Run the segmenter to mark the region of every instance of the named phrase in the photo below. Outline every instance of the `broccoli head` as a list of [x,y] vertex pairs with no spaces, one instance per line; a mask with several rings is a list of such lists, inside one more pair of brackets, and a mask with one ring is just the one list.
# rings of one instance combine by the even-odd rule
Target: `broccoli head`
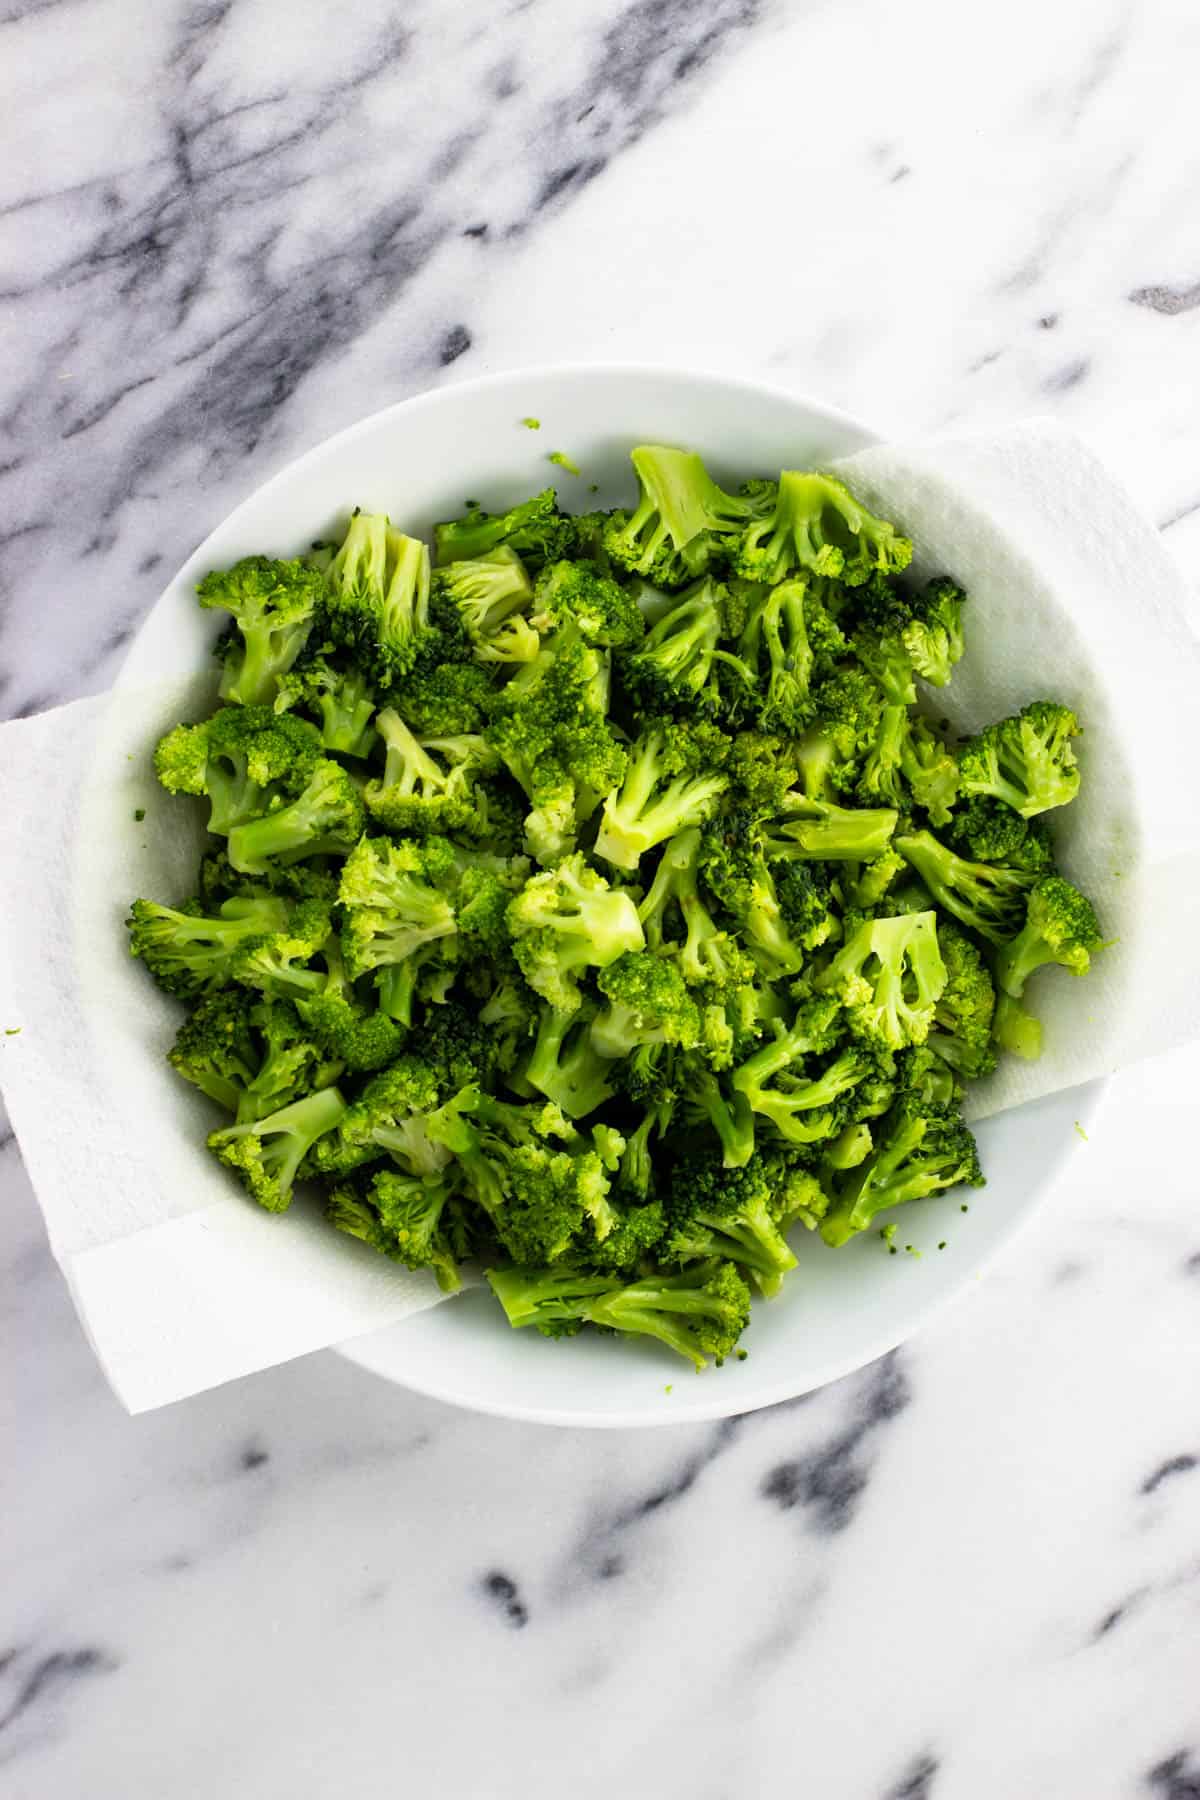
[[207,1141],[210,1149],[224,1165],[233,1171],[251,1196],[270,1212],[282,1212],[290,1205],[299,1167],[319,1139],[336,1130],[346,1111],[346,1103],[337,1087],[326,1087],[261,1118],[213,1131]]
[[1080,731],[1077,719],[1067,706],[1040,700],[1029,704],[1018,714],[990,726],[962,746],[959,755],[960,779],[963,794],[988,796],[1008,804],[1025,819],[1070,802],[1078,792],[1080,777],[1071,741]]
[[872,515],[856,501],[843,482],[830,475],[786,470],[781,476],[769,509],[746,525],[734,557],[734,565],[744,577],[774,585],[797,573],[836,577],[851,587],[865,583],[874,571],[889,573],[905,568],[911,560],[912,543],[896,533],[892,525]]
[[230,612],[235,628],[219,645],[223,668],[220,690],[221,698],[243,705],[269,705],[275,700],[280,678],[290,669],[305,646],[324,595],[324,580],[320,572],[300,560],[281,561],[261,556],[249,556],[225,571],[210,571],[196,587],[201,606]]
[[902,1099],[884,1121],[878,1145],[864,1161],[834,1184],[834,1197],[820,1224],[821,1235],[830,1247],[839,1247],[852,1236],[868,1228],[881,1211],[962,1184],[983,1186],[975,1140],[954,1111],[930,1106],[911,1096]]
[[891,1052],[925,1040],[933,1021],[934,1006],[946,986],[947,974],[938,943],[936,914],[930,911],[867,920],[854,931],[816,980],[819,989],[836,995],[844,1007],[851,1031],[865,1042]]
[[620,869],[635,871],[644,852],[711,816],[728,784],[728,778],[712,765],[728,746],[716,731],[708,737],[702,728],[650,728],[631,746],[623,784],[607,795],[595,844],[595,853]]
[[529,985],[553,1006],[569,1013],[577,1010],[582,999],[578,976],[587,968],[605,968],[627,951],[643,948],[644,936],[633,897],[625,889],[614,889],[577,854],[564,858],[557,866],[530,878],[508,908],[508,923],[517,960]]
[[604,534],[604,548],[615,566],[666,588],[679,588],[706,572],[713,552],[733,544],[739,531],[755,513],[757,503],[752,497],[728,495],[710,478],[699,455],[662,446],[645,445],[635,448],[630,455],[639,483],[639,501],[633,513],[613,512]]
[[159,741],[154,756],[157,777],[167,791],[209,798],[208,830],[225,837],[237,826],[258,818],[302,791],[318,760],[322,743],[313,724],[260,705],[226,705],[200,724],[180,724]]
[[1043,965],[1057,964],[1077,976],[1088,973],[1092,953],[1100,949],[1102,941],[1094,909],[1088,899],[1068,881],[1056,875],[1042,876],[1029,891],[1025,922],[1015,937],[998,951],[995,961],[996,977],[1000,988],[1013,999],[1021,1000],[1028,977]]
[[733,1351],[749,1319],[750,1292],[733,1263],[699,1263],[677,1276],[652,1275],[623,1286],[613,1286],[613,1275],[517,1266],[488,1270],[488,1280],[514,1328],[535,1326],[549,1336],[560,1336],[586,1322],[620,1333],[653,1336],[702,1369],[712,1357],[719,1363]]

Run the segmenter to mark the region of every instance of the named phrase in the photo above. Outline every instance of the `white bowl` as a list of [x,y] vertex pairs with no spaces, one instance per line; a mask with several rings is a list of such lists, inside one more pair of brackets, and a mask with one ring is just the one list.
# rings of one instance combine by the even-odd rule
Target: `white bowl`
[[[566,1342],[511,1330],[491,1294],[477,1290],[339,1348],[351,1360],[407,1387],[480,1411],[561,1425],[638,1426],[722,1417],[788,1399],[852,1371],[896,1346],[977,1275],[1047,1195],[1075,1140],[1073,1126],[1093,1113],[1102,1088],[1098,1083],[987,1120],[977,1130],[988,1186],[913,1204],[894,1213],[900,1254],[892,1256],[874,1231],[833,1252],[817,1238],[795,1234],[800,1265],[774,1302],[757,1301],[744,1342],[748,1359],[697,1375],[656,1344],[612,1340],[589,1332]],[[526,370],[455,385],[378,412],[304,455],[242,504],[189,560],[188,571],[229,562],[252,551],[294,554],[354,505],[388,511],[406,530],[424,532],[472,498],[495,510],[553,481],[573,511],[629,501],[633,485],[627,451],[638,441],[665,441],[696,448],[723,482],[828,460],[878,441],[866,426],[817,403],[750,383],[656,368],[585,366]],[[192,607],[181,618],[175,582],[142,628],[116,685],[127,687],[202,661],[212,641],[213,618]],[[547,463],[551,450],[566,451],[583,473],[577,478]]]

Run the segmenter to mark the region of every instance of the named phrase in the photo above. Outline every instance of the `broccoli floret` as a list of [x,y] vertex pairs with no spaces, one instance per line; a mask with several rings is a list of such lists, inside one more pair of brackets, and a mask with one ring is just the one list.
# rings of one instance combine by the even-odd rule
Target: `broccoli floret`
[[285,927],[255,938],[238,948],[231,959],[229,974],[237,981],[259,989],[269,998],[294,1001],[319,992],[324,985],[325,975],[308,966],[324,949],[332,931],[331,909],[327,901],[307,900],[295,903],[289,910]]
[[857,586],[867,581],[873,571],[894,572],[905,568],[911,560],[912,543],[896,533],[892,525],[870,514],[835,476],[786,470],[780,477],[769,511],[752,521],[743,532],[733,563],[742,576],[775,585],[798,571],[839,578],[848,585]]
[[352,665],[342,666],[325,653],[302,661],[280,680],[275,709],[278,714],[296,706],[316,714],[320,720],[320,744],[325,749],[361,759],[369,758],[377,742],[373,722],[377,704],[372,681],[362,670]]
[[[879,743],[884,729],[884,695],[877,681],[862,667],[847,664],[818,682],[813,689],[813,721],[796,748],[804,794],[812,800],[827,800],[837,797],[854,797],[858,792],[866,762]],[[895,716],[888,722],[895,736]]]
[[344,646],[385,685],[403,680],[427,646],[430,623],[430,560],[426,545],[396,530],[384,514],[356,513],[351,519],[344,539],[329,569],[326,618],[331,637]]
[[908,785],[915,803],[926,811],[934,825],[942,828],[949,823],[959,791],[959,771],[955,758],[922,719],[912,721],[904,735],[899,758],[900,771]]
[[416,669],[392,696],[393,705],[419,737],[446,737],[479,733],[490,718],[495,696],[490,677],[477,661],[465,662],[449,660]]
[[405,1018],[408,1006],[392,983],[398,966],[424,948],[458,933],[452,894],[460,872],[453,848],[444,838],[395,841],[362,837],[344,864],[339,896],[344,912],[342,947],[351,980],[376,969],[380,971],[381,1005],[393,1017]]
[[[497,632],[517,614],[527,612],[533,597],[533,586],[518,554],[506,545],[501,545],[479,558],[461,559],[438,571],[434,579],[434,591],[445,595],[456,607],[477,654],[484,652],[483,660],[500,660],[491,653]],[[538,641],[534,632],[535,650]]]
[[247,994],[222,989],[202,998],[182,1024],[167,1058],[178,1073],[230,1113],[236,1115],[259,1069],[260,1053],[250,1016],[253,1002]]
[[646,1104],[638,1125],[627,1134],[618,1172],[618,1186],[622,1194],[644,1203],[651,1198],[656,1188],[656,1175],[651,1143],[655,1136],[662,1137],[669,1127],[674,1108],[673,1100],[655,1099]]
[[609,1005],[596,1019],[591,1030],[592,1043],[602,1056],[621,1058],[646,1045],[671,1044],[690,1049],[700,1037],[700,1015],[674,960],[643,951],[628,951],[599,973],[598,985]]
[[805,962],[805,949],[788,927],[773,874],[759,844],[750,836],[730,828],[731,822],[718,820],[701,844],[701,865],[705,884],[738,923],[746,949],[766,978],[773,980],[799,971]]
[[821,1236],[830,1247],[838,1247],[869,1226],[879,1213],[901,1203],[921,1198],[958,1184],[983,1185],[976,1146],[971,1133],[953,1111],[926,1106],[911,1096],[899,1101],[884,1123],[879,1144],[869,1157],[841,1181],[835,1182],[833,1200],[820,1225]]
[[496,1067],[507,1075],[511,1075],[522,1061],[542,1014],[521,977],[506,975],[498,982],[479,1012],[479,1022],[487,1031],[493,1043]]
[[513,676],[498,702],[488,738],[533,804],[526,821],[526,842],[532,856],[547,866],[572,851],[579,827],[625,770],[625,753],[618,744],[607,721],[609,677],[608,653],[586,644],[572,623],[546,641],[537,657]]
[[593,561],[560,561],[544,569],[537,582],[533,610],[538,630],[557,629],[571,622],[587,644],[607,648],[629,648],[643,638],[646,624],[634,597],[609,576],[601,572]]
[[[813,702],[810,686],[816,659],[808,628],[808,611],[818,605],[805,580],[794,578],[762,592],[750,607],[748,617],[738,641],[738,660],[748,675],[751,686],[748,702],[763,729],[796,735],[802,732],[813,715]],[[828,672],[828,660],[823,658],[823,671]]]
[[809,1144],[832,1136],[842,1123],[845,1097],[863,1088],[869,1091],[873,1108],[880,1085],[890,1083],[890,1063],[870,1049],[852,1046],[838,1053],[823,1069],[807,1078],[795,1071],[797,1065],[834,1047],[839,1035],[837,1002],[823,998],[802,1004],[790,1028],[777,1021],[775,1035],[734,1072],[730,1082],[754,1113],[769,1120],[781,1137],[793,1144]]
[[328,1087],[290,1104],[265,1117],[212,1132],[207,1140],[209,1149],[236,1174],[249,1194],[270,1212],[282,1212],[289,1206],[299,1166],[319,1139],[336,1130],[346,1111],[346,1103],[337,1087]]
[[429,1127],[454,1155],[468,1188],[490,1217],[497,1236],[507,1253],[515,1258],[551,1263],[566,1255],[577,1239],[603,1241],[617,1220],[609,1201],[610,1177],[600,1153],[589,1148],[555,1107],[518,1106],[475,1093],[466,1108],[436,1115]]
[[343,1186],[334,1190],[326,1214],[332,1223],[413,1269],[429,1268],[434,1274],[439,1288],[446,1293],[458,1292],[462,1284],[455,1246],[442,1224],[453,1195],[452,1185],[441,1175],[414,1176],[391,1170],[381,1170],[371,1180],[368,1201],[359,1198]]
[[1004,864],[1034,875],[1053,872],[1053,849],[1046,826],[1038,819],[1027,821],[1004,802],[978,795],[972,797],[954,811],[948,835],[952,846],[960,855],[977,862]]
[[900,814],[893,808],[844,808],[830,801],[810,799],[795,792],[788,800],[785,816],[775,823],[765,843],[771,857],[834,862],[870,862],[888,853]]
[[1077,719],[1067,707],[1057,703],[1040,701],[1029,704],[1019,714],[990,726],[962,747],[959,754],[960,781],[964,795],[985,795],[1005,802],[1026,819],[1049,809],[1069,803],[1078,793],[1080,777],[1071,741],[1081,731]]
[[549,488],[501,514],[489,514],[477,507],[470,508],[462,517],[434,525],[436,560],[439,567],[465,559],[480,559],[502,545],[517,553],[534,568],[570,553],[575,535],[574,521],[558,510],[555,489]]
[[756,503],[752,498],[727,494],[710,478],[699,455],[662,446],[645,445],[635,448],[630,455],[639,484],[639,501],[633,512],[614,511],[604,533],[604,546],[614,565],[664,587],[680,588],[706,571],[714,549],[731,544],[746,521],[754,516]]
[[678,942],[679,967],[686,981],[717,993],[750,985],[755,977],[754,965],[738,943],[717,925],[698,887],[703,833],[694,826],[672,838],[665,846],[652,885],[637,910],[649,945],[654,951]]
[[229,982],[236,955],[249,944],[286,928],[289,918],[289,904],[279,896],[267,895],[226,900],[213,915],[204,915],[195,901],[180,911],[143,899],[133,901],[126,924],[130,934],[130,954],[143,960],[157,984],[167,992],[185,998],[197,996]]
[[237,630],[220,644],[223,668],[220,690],[221,698],[245,705],[267,705],[275,700],[279,679],[291,668],[305,645],[324,594],[324,578],[301,560],[280,561],[261,556],[250,556],[224,571],[210,571],[196,587],[201,606],[229,611]]
[[796,1260],[774,1218],[775,1186],[772,1166],[758,1153],[740,1169],[727,1170],[711,1152],[704,1151],[687,1156],[674,1170],[668,1211],[669,1234],[662,1248],[666,1259],[686,1264],[718,1258],[733,1262],[752,1275],[763,1294],[777,1294],[785,1274],[796,1266]]
[[939,906],[952,913],[958,920],[993,943],[1002,943],[1018,931],[1024,909],[1025,897],[1035,878],[1027,872],[999,866],[969,862],[952,852],[927,831],[897,837],[895,847],[916,872]]
[[294,1008],[285,1002],[263,1002],[244,992],[221,990],[202,999],[182,1025],[167,1059],[177,1072],[233,1114],[239,1123],[257,1120],[315,1089],[330,1085],[341,1074],[342,1064],[326,1056],[303,1027]]
[[319,986],[293,996],[293,1002],[310,1033],[329,1055],[344,1063],[351,1072],[373,1072],[387,1065],[399,1054],[406,1034],[399,1023],[376,1007],[367,1007],[358,999],[347,977],[339,943],[333,938],[322,947],[321,957],[327,969]]
[[209,831],[226,837],[236,826],[257,818],[302,791],[318,760],[321,742],[313,725],[263,706],[246,704],[225,706],[198,725],[179,725],[158,742],[154,758],[157,777],[168,792],[209,797]]
[[685,1114],[690,1124],[707,1123],[713,1130],[721,1143],[725,1168],[738,1168],[748,1162],[754,1151],[754,1117],[745,1096],[737,1090],[728,1091],[709,1068],[694,1062],[694,1058],[688,1067],[685,1095]]
[[[907,864],[897,852],[889,849],[881,855],[858,867],[846,866],[842,891],[847,907],[865,913],[881,905],[899,876],[907,870]],[[918,906],[912,910],[923,910]]]
[[234,826],[228,836],[228,854],[233,867],[245,873],[256,873],[306,857],[349,850],[364,829],[365,813],[359,790],[345,770],[331,759],[319,758],[315,764],[305,786],[296,798],[263,816]]
[[512,1326],[519,1328],[534,1325],[551,1337],[563,1335],[565,1329],[587,1322],[613,1331],[654,1336],[702,1370],[711,1356],[720,1362],[733,1351],[749,1319],[750,1291],[732,1263],[702,1263],[677,1276],[652,1275],[622,1287],[612,1287],[613,1275],[590,1275],[579,1271],[516,1267],[488,1270],[488,1279]]
[[994,984],[979,950],[953,922],[943,917],[938,923],[938,942],[948,979],[934,1006],[934,1026],[926,1042],[951,1068],[969,1080],[981,1077],[993,1071],[996,1062],[990,1047],[995,1000]]
[[913,667],[923,679],[939,687],[948,684],[954,665],[961,659],[964,647],[961,612],[966,596],[962,589],[948,577],[938,577],[930,581],[916,593],[907,595],[910,616],[902,628],[902,634]]
[[710,717],[719,711],[721,703],[716,671],[722,666],[731,667],[744,686],[750,681],[750,671],[735,657],[717,649],[721,625],[721,587],[707,576],[684,592],[652,625],[639,647],[621,663],[623,677],[636,706],[644,713],[677,713]]
[[721,754],[726,744],[718,732],[707,738],[702,728],[649,728],[631,745],[624,782],[606,798],[595,845],[595,853],[622,870],[635,870],[644,852],[710,817],[728,784],[727,776],[712,767],[712,756]]
[[576,1012],[566,1012],[548,1004],[541,1007],[535,1040],[522,1072],[528,1085],[557,1105],[568,1118],[576,1119],[588,1116],[613,1095],[611,1060],[597,1049],[591,1029],[597,1011],[593,1002],[584,1002]]
[[1090,901],[1076,888],[1060,876],[1045,876],[1038,880],[1028,895],[1025,923],[1014,939],[999,950],[995,960],[996,980],[1003,991],[1015,1000],[1022,998],[1027,980],[1038,968],[1054,962],[1078,977],[1089,972],[1091,954],[1101,948],[1102,941],[1096,916]]
[[509,905],[508,922],[517,961],[530,986],[553,1006],[568,1013],[578,1010],[581,998],[578,976],[585,968],[605,968],[626,951],[643,948],[644,936],[634,900],[627,890],[614,889],[576,853],[564,859],[558,866],[532,877]]
[[939,948],[935,912],[923,912],[869,920],[860,925],[817,978],[818,989],[835,994],[844,1006],[851,1031],[867,1043],[891,1051],[924,1041],[932,1024],[935,1004],[947,984],[947,972]]
[[478,779],[498,767],[498,759],[483,736],[469,735],[419,741],[392,707],[380,712],[377,723],[386,748],[384,777],[368,782],[363,796],[368,813],[390,832],[476,832],[483,816],[477,790]]
[[808,863],[798,860],[786,860],[775,875],[776,889],[784,921],[791,936],[806,950],[814,950],[836,935],[840,928],[830,908],[830,895],[827,885],[819,880]]

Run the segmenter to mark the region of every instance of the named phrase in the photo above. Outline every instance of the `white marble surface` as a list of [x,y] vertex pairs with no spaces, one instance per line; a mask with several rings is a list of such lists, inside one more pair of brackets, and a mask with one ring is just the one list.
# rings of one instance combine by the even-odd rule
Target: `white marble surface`
[[[1200,1223],[1191,1135],[1200,1052],[1123,1075],[1052,1205],[970,1296],[892,1359],[802,1403],[721,1425],[631,1436],[543,1431],[469,1417],[387,1387],[327,1354],[133,1422],[109,1398],[75,1322],[10,1137],[0,1147],[0,1791],[13,1799],[446,1796],[819,1796],[821,1800],[1183,1800],[1200,1794]],[[421,0],[330,9],[311,0],[0,0],[0,711],[11,716],[105,685],[163,579],[228,507],[300,449],[367,410],[441,380],[550,357],[667,359],[761,373],[908,432],[1053,411],[1086,431],[1200,570],[1200,218],[1195,205],[1200,14],[1190,0],[1013,0],[1004,8],[878,0]]]

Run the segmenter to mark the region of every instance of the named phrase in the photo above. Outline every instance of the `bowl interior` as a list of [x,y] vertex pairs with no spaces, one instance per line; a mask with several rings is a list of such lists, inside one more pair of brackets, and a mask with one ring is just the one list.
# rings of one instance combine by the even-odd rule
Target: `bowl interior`
[[[573,511],[632,499],[628,449],[639,441],[667,441],[698,449],[718,479],[731,481],[848,455],[876,440],[868,428],[813,402],[733,380],[655,369],[586,367],[518,372],[447,388],[376,414],[306,454],[250,497],[202,545],[165,592],[131,648],[118,689],[198,668],[210,650],[217,623],[194,605],[194,582],[205,569],[257,550],[291,555],[335,527],[353,506],[385,510],[406,530],[422,532],[472,499],[495,509],[552,482]],[[490,1295],[476,1291],[340,1347],[345,1355],[392,1380],[461,1405],[521,1418],[576,1425],[643,1425],[720,1416],[779,1401],[851,1371],[891,1348],[970,1280],[1045,1196],[1099,1095],[1095,1084],[988,1120],[977,1129],[989,1187],[975,1194],[942,1196],[897,1213],[896,1255],[873,1233],[836,1252],[798,1233],[799,1267],[775,1302],[757,1304],[745,1342],[748,1358],[698,1377],[659,1346],[615,1342],[589,1334],[558,1344],[509,1329]],[[568,454],[582,471],[577,477],[547,462],[553,450]]]

